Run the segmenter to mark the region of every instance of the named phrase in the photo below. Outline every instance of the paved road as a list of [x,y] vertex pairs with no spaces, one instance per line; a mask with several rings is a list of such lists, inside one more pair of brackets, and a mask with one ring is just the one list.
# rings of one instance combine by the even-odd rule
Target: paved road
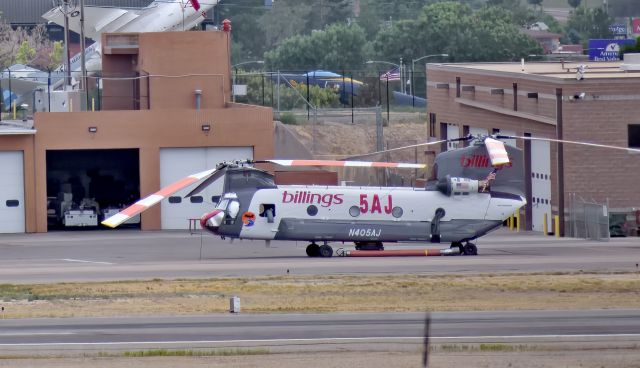
[[[328,259],[308,258],[305,254],[306,242],[272,242],[269,249],[261,241],[237,241],[233,243],[208,235],[191,235],[187,232],[145,232],[127,230],[123,231],[91,231],[53,232],[45,234],[0,235],[0,283],[19,283],[166,278],[197,278],[227,276],[252,276],[285,274],[288,269],[293,274],[358,274],[407,273],[432,274],[490,272],[593,271],[636,271],[640,262],[640,238],[615,238],[608,242],[598,242],[567,238],[559,239],[525,233],[517,234],[502,230],[477,240],[480,256],[389,258],[345,258],[335,257]],[[435,248],[448,246],[431,244],[413,245],[399,245],[389,244],[386,249],[409,248]],[[334,243],[334,249],[343,245]]]
[[[423,343],[425,313],[356,313],[350,314],[319,314],[219,315],[180,317],[139,317],[0,320],[0,352],[74,349],[116,349],[196,347],[201,348],[255,346],[383,343]],[[494,312],[441,312],[432,314],[431,332],[432,342],[535,342],[640,341],[640,310],[605,310],[601,311],[516,311]]]

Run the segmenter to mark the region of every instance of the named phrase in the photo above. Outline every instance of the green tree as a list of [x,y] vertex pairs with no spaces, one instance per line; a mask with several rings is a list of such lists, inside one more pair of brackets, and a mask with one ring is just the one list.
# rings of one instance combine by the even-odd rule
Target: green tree
[[580,7],[570,14],[567,24],[567,28],[569,32],[578,35],[579,39],[574,41],[585,43],[590,39],[607,38],[611,38],[612,34],[609,27],[613,20],[605,11],[603,8],[592,8]]
[[399,22],[390,29],[381,31],[374,40],[372,49],[375,57],[381,60],[397,60],[400,56],[407,60],[415,59],[425,55],[444,53],[448,54],[451,61],[505,61],[518,59],[530,54],[537,54],[542,51],[535,41],[523,34],[513,22],[512,13],[507,10],[491,6],[485,7],[474,13],[469,6],[450,1],[433,4],[425,7],[417,20]]
[[575,9],[580,6],[581,2],[581,0],[567,0],[569,5],[573,8]]
[[26,65],[31,63],[35,59],[36,55],[36,49],[30,46],[28,41],[24,40],[20,45],[16,53],[15,58],[16,62],[22,64]]
[[353,69],[361,66],[364,58],[363,52],[365,41],[364,31],[357,25],[348,26],[341,24],[334,24],[322,31],[318,31],[306,36],[295,36],[286,40],[279,46],[273,50],[265,53],[265,60],[267,69],[276,70],[306,70],[320,68],[337,71]]
[[316,0],[314,1],[306,0],[309,4],[311,9],[311,13],[307,21],[307,28],[313,30],[319,30],[323,29],[328,25],[336,23],[346,23],[348,19],[353,16],[353,8],[350,0]]
[[46,37],[46,29],[44,25],[37,26],[30,30],[19,27],[15,29],[3,22],[0,22],[0,66],[5,68],[18,62],[37,68],[43,69],[50,65],[49,53],[54,44]]
[[640,7],[637,0],[608,0],[608,13],[613,17],[623,17],[636,16],[640,15]]
[[537,6],[538,6],[540,10],[542,10],[542,6],[543,0],[527,0],[529,4],[533,5],[534,7]]
[[48,66],[48,68],[52,69],[57,66],[61,64],[63,53],[63,45],[62,41],[55,41],[52,45],[51,50],[48,55],[49,57],[50,62]]
[[232,23],[232,62],[233,64],[248,60],[261,59],[266,48],[266,35],[260,18],[270,11],[264,7],[264,0],[244,0],[240,1],[230,1],[220,2],[216,7],[218,13],[216,19],[229,19]]

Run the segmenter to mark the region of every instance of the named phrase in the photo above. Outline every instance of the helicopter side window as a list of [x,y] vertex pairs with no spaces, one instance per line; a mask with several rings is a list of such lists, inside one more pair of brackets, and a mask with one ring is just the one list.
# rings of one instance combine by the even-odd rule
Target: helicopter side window
[[266,217],[268,221],[268,223],[272,223],[274,222],[274,218],[276,214],[275,204],[261,204],[260,207],[260,211],[259,216],[262,217]]

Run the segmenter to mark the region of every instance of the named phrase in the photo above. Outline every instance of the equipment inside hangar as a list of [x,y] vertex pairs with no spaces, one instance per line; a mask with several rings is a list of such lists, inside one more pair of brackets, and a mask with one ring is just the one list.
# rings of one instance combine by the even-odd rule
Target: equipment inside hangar
[[[47,219],[48,229],[68,229],[92,227],[97,227],[102,220],[116,213],[140,198],[139,155],[139,149],[87,149],[83,150],[47,150],[46,155],[47,199]],[[140,217],[138,216],[129,221],[128,225],[134,227],[140,227]]]

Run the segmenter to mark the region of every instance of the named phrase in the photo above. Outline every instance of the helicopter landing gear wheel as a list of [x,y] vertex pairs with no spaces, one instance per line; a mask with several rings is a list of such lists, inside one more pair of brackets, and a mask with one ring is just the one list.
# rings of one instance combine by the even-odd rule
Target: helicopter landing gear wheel
[[333,253],[333,251],[332,247],[326,244],[319,246],[319,256],[325,258],[327,258],[332,257]]
[[306,254],[310,257],[318,257],[320,254],[320,247],[319,245],[315,243],[310,243],[306,248]]
[[459,252],[459,255],[463,255],[465,254],[464,249],[464,247],[462,243],[460,242],[452,242],[450,247],[451,249],[458,248]]
[[466,255],[477,255],[478,253],[478,251],[476,245],[472,243],[468,242],[463,248],[465,256]]

